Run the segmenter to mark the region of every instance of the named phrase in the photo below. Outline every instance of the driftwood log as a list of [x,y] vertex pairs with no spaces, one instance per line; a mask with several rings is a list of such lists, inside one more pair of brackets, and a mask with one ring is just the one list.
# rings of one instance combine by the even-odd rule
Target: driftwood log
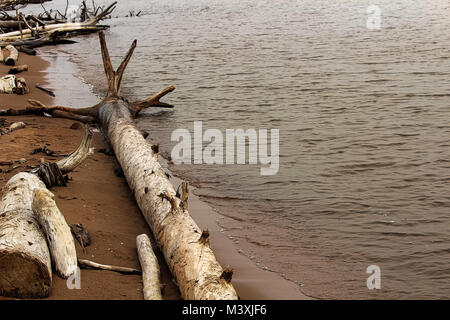
[[52,279],[51,260],[45,237],[32,211],[32,202],[33,190],[37,188],[46,188],[36,175],[28,173],[19,173],[9,180],[4,189],[4,195],[0,203],[0,295],[21,298],[41,298],[49,295]]
[[5,128],[0,128],[0,136],[6,134],[10,133],[17,130],[22,129],[26,127],[26,124],[23,122],[14,122],[9,126]]
[[51,257],[55,270],[59,276],[66,279],[68,278],[77,271],[77,256],[73,237],[69,226],[68,226],[64,217],[58,208],[54,200],[54,195],[47,188],[38,188],[34,190],[33,195],[32,209],[37,220],[44,230],[47,238],[47,242],[51,253]]
[[213,300],[238,298],[231,281],[231,273],[228,269],[224,270],[218,262],[209,244],[209,234],[201,230],[189,214],[187,207],[176,195],[174,188],[163,169],[157,160],[154,149],[144,138],[141,131],[136,128],[133,119],[144,109],[150,107],[158,107],[169,108],[174,107],[166,103],[160,102],[161,98],[176,88],[171,86],[152,96],[147,99],[133,103],[128,102],[120,96],[120,87],[123,74],[136,46],[136,39],[132,44],[127,54],[117,70],[113,69],[106,44],[104,34],[101,30],[99,34],[104,67],[108,82],[108,94],[101,102],[92,107],[78,109],[61,106],[48,107],[41,104],[37,107],[15,110],[0,110],[0,115],[27,114],[41,114],[46,113],[63,117],[77,115],[100,123],[102,129],[107,136],[141,211],[152,231],[184,299],[194,300],[209,299]]
[[141,265],[142,273],[143,291],[143,295],[145,300],[162,300],[161,290],[160,275],[160,270],[158,261],[154,253],[149,237],[145,234],[142,234],[136,237],[136,243],[139,260]]
[[[86,21],[77,23],[71,22],[59,23],[40,26],[39,25],[34,28],[28,27],[22,30],[22,32],[18,31],[14,31],[6,33],[0,34],[0,40],[5,42],[10,41],[25,40],[29,38],[37,38],[38,34],[43,34],[47,36],[51,36],[54,32],[63,33],[78,33],[95,32],[99,30],[105,29],[106,26],[98,26],[97,23],[111,13],[115,8],[118,1],[114,2],[103,11],[97,15]],[[27,24],[26,19],[22,19],[24,23]]]
[[15,74],[23,72],[28,70],[29,68],[29,66],[27,65],[19,65],[21,66],[16,66],[9,69],[8,74]]
[[[45,235],[32,208],[33,202],[33,193],[35,189],[46,190],[46,185],[37,177],[42,175],[39,168],[29,173],[23,172],[15,175],[8,181],[3,191],[3,197],[0,202],[0,295],[21,298],[41,298],[49,295],[52,280],[51,257],[49,252]],[[80,147],[69,158],[73,160],[63,164],[60,170],[65,170],[76,167],[86,157],[75,155],[90,148]],[[84,138],[82,143],[90,143],[90,139]],[[85,137],[90,134],[86,127]]]
[[24,78],[18,78],[14,75],[10,74],[12,75],[7,75],[3,77],[0,77],[0,93],[11,94],[16,94],[21,95],[29,93],[29,89]]
[[5,64],[6,65],[13,66],[17,63],[19,54],[18,55],[18,51],[14,46],[10,45],[9,45],[5,47],[5,49],[10,52],[9,53],[8,57],[4,60]]
[[140,275],[142,271],[132,268],[124,267],[108,265],[97,263],[89,260],[83,259],[78,259],[78,264],[80,268],[93,268],[91,269],[110,271],[117,272],[123,274],[135,274]]
[[50,0],[4,0],[0,1],[0,9],[7,10],[11,10],[15,8],[15,6],[19,5],[23,5],[31,3],[35,3],[35,4],[44,2],[48,1],[52,1]]

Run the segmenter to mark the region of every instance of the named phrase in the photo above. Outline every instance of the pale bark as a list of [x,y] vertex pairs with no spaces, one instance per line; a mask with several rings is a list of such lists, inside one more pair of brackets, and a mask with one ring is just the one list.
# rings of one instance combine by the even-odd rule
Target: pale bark
[[14,31],[7,33],[0,34],[0,41],[10,41],[26,39],[34,37],[36,33],[42,33],[46,35],[46,36],[50,36],[55,33],[61,33],[76,32],[80,31],[87,32],[92,31],[94,32],[102,29],[103,27],[96,26],[97,23],[108,15],[115,9],[117,1],[113,3],[102,12],[98,15],[86,21],[77,23],[61,23],[53,24],[42,26],[38,26],[35,28],[28,28],[21,31]]
[[16,66],[9,69],[8,74],[15,74],[23,72],[28,70],[29,68],[29,66],[27,65],[19,65],[21,66]]
[[25,80],[22,78],[18,78],[14,75],[7,75],[5,76],[0,78],[0,93],[13,94],[13,93],[21,95],[29,92],[29,89],[27,85]]
[[32,209],[39,223],[45,231],[47,242],[49,247],[54,268],[58,275],[66,279],[76,272],[78,263],[75,246],[72,234],[69,226],[68,226],[64,217],[58,208],[54,200],[54,194],[45,188],[39,188],[34,190],[33,197]]
[[10,133],[12,132],[26,127],[26,124],[23,122],[14,122],[9,126],[5,128],[0,128],[0,136],[6,134]]
[[145,234],[142,234],[138,236],[137,235],[136,240],[137,250],[142,271],[143,290],[144,300],[162,300],[161,290],[160,275],[160,270],[158,261],[154,253],[149,237]]
[[5,49],[9,51],[9,55],[5,60],[5,65],[9,65],[13,66],[17,63],[18,57],[19,56],[18,51],[14,46],[10,45],[6,46]]
[[[130,188],[133,192],[140,209],[151,229],[184,299],[198,300],[203,299],[239,299],[231,282],[232,271],[221,267],[209,245],[209,234],[201,230],[187,211],[187,186],[184,188],[186,192],[182,197],[184,201],[176,197],[176,193],[166,174],[158,162],[151,145],[147,143],[140,130],[136,128],[132,118],[142,110],[148,107],[174,107],[159,101],[163,96],[176,88],[171,86],[149,98],[142,101],[130,104],[120,96],[120,84],[124,71],[136,45],[135,40],[125,58],[116,71],[112,67],[103,32],[99,33],[105,72],[108,80],[108,93],[106,98],[98,104],[89,108],[78,109],[63,107],[42,107],[34,108],[31,112],[51,111],[59,110],[73,114],[92,117],[100,123],[114,151],[119,163],[122,168]],[[0,114],[25,114],[30,112],[28,108],[19,111],[9,110],[0,110]]]
[[45,237],[31,209],[33,190],[37,188],[45,188],[45,186],[35,175],[27,173],[19,173],[10,179],[4,189],[4,194],[0,204],[0,295],[22,298],[41,298],[49,295],[52,280],[51,261]]

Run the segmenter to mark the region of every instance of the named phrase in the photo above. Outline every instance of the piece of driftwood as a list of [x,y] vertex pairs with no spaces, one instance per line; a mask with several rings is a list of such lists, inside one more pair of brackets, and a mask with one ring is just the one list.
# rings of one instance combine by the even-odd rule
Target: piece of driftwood
[[16,94],[21,95],[29,93],[29,89],[24,78],[18,78],[14,75],[7,75],[3,77],[0,77],[0,93],[11,94]]
[[71,225],[70,226],[71,232],[82,248],[84,253],[86,253],[86,247],[90,245],[91,244],[91,240],[90,235],[86,228],[81,224],[73,224]]
[[141,266],[142,271],[143,293],[145,300],[162,300],[161,289],[162,287],[160,281],[160,270],[158,261],[154,253],[149,237],[145,234],[141,234],[136,237],[136,243],[138,255]]
[[36,83],[35,87],[36,85],[36,89],[37,88],[44,92],[53,97],[55,97],[55,96],[54,92],[41,86],[39,83]]
[[0,128],[0,136],[6,134],[10,133],[17,130],[22,129],[26,127],[26,124],[23,122],[15,122],[10,125],[11,126]]
[[90,268],[99,270],[103,270],[117,272],[123,274],[135,274],[140,275],[142,272],[139,270],[132,268],[109,265],[108,265],[97,263],[89,260],[83,259],[78,259],[78,264],[80,268]]
[[28,65],[19,65],[21,66],[16,66],[9,69],[8,74],[16,74],[26,71],[28,71],[29,67]]
[[[21,31],[14,31],[6,33],[0,34],[0,41],[8,41],[25,40],[29,38],[35,38],[39,35],[51,36],[54,32],[63,33],[81,33],[96,32],[105,29],[106,26],[100,26],[96,24],[103,19],[113,11],[116,7],[117,1],[115,1],[103,11],[97,15],[83,22],[68,22],[45,25],[46,26],[36,26],[36,28],[31,28],[29,27]],[[22,21],[26,24],[26,19]]]
[[[46,189],[45,184],[39,179],[41,167],[39,167],[28,173],[22,172],[15,175],[8,181],[3,191],[3,196],[0,203],[0,295],[21,298],[41,298],[49,295],[52,280],[51,265],[51,259],[45,235],[32,209],[33,199],[33,190],[38,189]],[[73,157],[74,161],[82,161],[85,157]],[[71,164],[67,168],[73,168],[77,165]]]
[[29,47],[25,46],[21,45],[23,46],[18,46],[16,47],[19,52],[25,53],[29,55],[35,56],[37,54],[36,50],[33,49]]
[[71,232],[70,227],[68,226],[64,217],[58,208],[54,200],[54,194],[45,188],[38,188],[34,190],[33,195],[32,209],[38,222],[42,227],[46,235],[48,246],[50,250],[53,265],[57,274],[63,278],[67,278],[76,272],[78,264],[74,241]]
[[2,198],[0,202],[0,268],[1,272],[0,281],[0,295],[21,298],[41,298],[49,295],[52,278],[51,260],[45,237],[32,211],[33,190],[37,188],[46,188],[36,175],[22,172],[12,177],[5,186]]

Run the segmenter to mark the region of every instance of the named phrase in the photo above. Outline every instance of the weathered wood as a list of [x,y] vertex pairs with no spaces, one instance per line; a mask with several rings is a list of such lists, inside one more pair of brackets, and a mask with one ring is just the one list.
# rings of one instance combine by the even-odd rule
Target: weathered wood
[[91,240],[90,235],[86,228],[81,224],[73,224],[71,225],[70,226],[71,232],[82,248],[84,253],[86,253],[86,247],[90,245],[91,244]]
[[19,65],[21,66],[16,66],[9,69],[8,74],[17,74],[28,70],[29,68],[29,66],[27,65]]
[[35,87],[39,89],[44,92],[53,97],[55,97],[55,96],[54,92],[41,86],[39,83],[36,83]]
[[[139,112],[148,107],[166,107],[171,105],[160,102],[160,99],[176,87],[171,86],[149,98],[137,103],[129,103],[120,96],[120,85],[123,74],[136,45],[135,40],[125,58],[116,71],[112,67],[103,32],[99,32],[100,41],[105,72],[108,80],[108,93],[105,99],[94,107],[78,109],[63,107],[35,107],[44,112],[58,110],[80,115],[92,117],[99,122],[112,147],[130,188],[133,192],[138,205],[153,233],[184,299],[198,300],[203,299],[239,299],[231,282],[231,272],[221,267],[209,245],[209,234],[201,230],[192,218],[187,210],[187,187],[184,197],[184,203],[177,197],[173,186],[158,161],[151,144],[147,143],[140,130],[136,128],[133,119]],[[24,112],[29,112],[28,108],[20,111],[0,110],[0,115]]]
[[116,266],[102,264],[94,262],[89,260],[83,259],[78,259],[78,264],[80,268],[90,268],[100,270],[110,271],[117,272],[123,274],[135,274],[140,275],[142,272],[139,270],[132,268]]
[[12,75],[8,76],[5,76],[0,78],[0,93],[10,94],[14,93],[14,91],[16,87],[16,77]]
[[[29,28],[22,30],[22,34],[20,31],[14,31],[2,34],[0,34],[0,41],[13,41],[23,39],[33,38],[37,34],[43,33],[48,36],[56,32],[60,33],[87,32],[95,32],[105,28],[105,26],[97,26],[97,23],[111,13],[115,8],[117,1],[115,1],[102,12],[96,16],[86,21],[77,23],[68,22],[64,23],[59,23],[42,26],[36,26],[36,28]],[[26,21],[23,22],[26,24]]]
[[136,243],[138,255],[141,266],[142,272],[143,290],[144,300],[162,300],[161,290],[160,275],[160,270],[158,261],[153,251],[151,243],[149,238],[146,234],[142,234],[136,237]]
[[7,10],[11,10],[15,8],[15,6],[20,5],[22,5],[30,3],[36,3],[34,4],[50,1],[52,0],[2,0],[0,3],[0,9]]
[[57,274],[63,278],[67,278],[76,272],[78,264],[75,246],[71,231],[64,217],[58,208],[54,200],[54,194],[45,188],[36,188],[33,193],[33,198],[32,209],[39,223],[42,227],[44,229],[51,255],[52,262]]
[[6,75],[8,76],[1,77],[0,80],[0,93],[13,94],[17,94],[22,95],[28,93],[29,93],[29,89],[24,78],[18,78],[14,75]]
[[72,153],[67,157],[57,162],[57,164],[62,173],[66,173],[71,171],[84,161],[88,156],[94,153],[94,148],[91,148],[92,137],[92,133],[87,125],[85,127],[85,133],[81,143],[76,151]]
[[33,49],[29,47],[25,46],[18,46],[16,47],[19,52],[21,52],[26,53],[26,54],[35,56],[37,54],[36,50]]
[[4,194],[0,204],[0,295],[21,298],[41,298],[49,295],[52,280],[51,261],[45,237],[31,209],[33,190],[37,188],[45,188],[45,186],[35,175],[27,173],[19,173],[9,180],[4,189]]
[[9,51],[9,53],[8,57],[4,60],[6,65],[14,66],[17,62],[19,54],[18,55],[18,50],[13,46],[11,45],[9,45],[4,48]]
[[6,134],[10,133],[12,132],[26,127],[26,124],[23,122],[14,122],[9,126],[5,128],[0,128],[0,136]]
[[[12,177],[5,186],[0,206],[0,295],[22,298],[41,298],[49,295],[52,279],[50,254],[48,248],[46,238],[32,209],[33,199],[33,190],[38,189],[45,190],[46,186],[37,176],[40,172],[40,167],[29,173],[19,173]],[[86,158],[82,156],[73,156],[71,161],[65,161],[63,167],[69,162],[68,168],[72,169],[81,163]],[[49,224],[45,228],[45,219],[41,219],[45,229],[49,230],[58,225],[57,223]],[[53,236],[57,234],[60,240],[60,230],[54,230]],[[40,198],[35,198],[35,209],[39,207],[37,204]],[[75,154],[80,150],[87,150],[80,147]],[[53,222],[59,217],[53,216]],[[58,269],[63,270],[60,263]]]

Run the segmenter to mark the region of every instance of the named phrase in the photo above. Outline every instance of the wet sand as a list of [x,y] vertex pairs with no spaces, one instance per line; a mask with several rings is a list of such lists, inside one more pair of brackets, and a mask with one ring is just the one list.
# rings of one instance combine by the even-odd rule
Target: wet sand
[[[97,152],[100,149],[108,147],[101,133],[95,132],[93,145],[97,151],[78,168],[69,174],[71,180],[67,187],[57,187],[52,190],[56,195],[55,200],[69,224],[82,223],[90,233],[92,241],[85,254],[77,242],[78,257],[101,263],[129,267],[140,268],[136,250],[135,237],[142,233],[151,233],[137,206],[124,178],[117,177],[114,173],[115,161],[114,157]],[[232,266],[234,273],[233,283],[241,299],[302,299],[309,298],[302,294],[297,285],[284,279],[277,274],[260,269],[246,257],[239,253],[233,242],[222,234],[216,222],[219,217],[209,206],[193,195],[189,199],[190,212],[199,226],[210,231],[212,246],[222,266]],[[30,155],[31,150],[45,145],[59,154],[68,153],[76,149],[83,135],[82,129],[71,129],[72,120],[31,116],[4,117],[8,124],[17,121],[26,122],[26,128],[14,132],[0,137],[0,161],[26,158],[24,166],[37,164],[41,157],[51,162],[60,159],[39,154]],[[107,271],[81,270],[81,290],[69,290],[66,285],[66,281],[54,274],[51,294],[49,299],[142,299],[142,285],[140,276],[119,274]],[[18,64],[29,64],[30,70],[19,75],[26,79],[31,90],[30,94],[24,96],[10,95],[0,95],[0,108],[19,108],[27,105],[27,99],[36,99],[51,106],[54,99],[34,87],[36,82],[50,89],[55,89],[46,79],[46,69],[50,64],[39,57],[32,57],[21,53]],[[161,267],[164,299],[180,299],[178,291],[163,260],[161,253],[157,252]],[[25,168],[18,168],[9,173],[4,172],[7,166],[0,166],[0,188],[4,186],[8,179]],[[0,64],[0,75],[7,74],[8,67]],[[54,91],[58,95],[70,95],[70,91]],[[180,181],[172,177],[172,182],[176,187]],[[71,88],[78,83],[65,84],[65,88]]]

